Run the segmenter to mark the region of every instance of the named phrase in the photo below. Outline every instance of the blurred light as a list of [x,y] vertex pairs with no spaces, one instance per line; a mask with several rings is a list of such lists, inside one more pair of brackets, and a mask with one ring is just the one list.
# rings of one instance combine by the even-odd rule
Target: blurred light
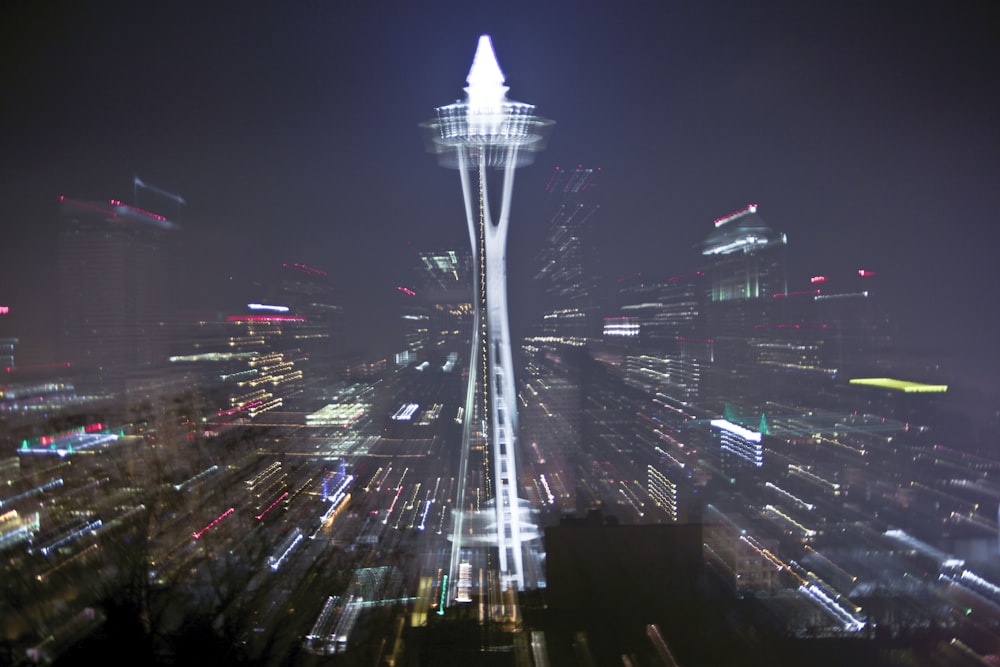
[[266,310],[276,312],[288,312],[290,307],[278,305],[272,305],[256,303],[248,303],[247,306],[250,310]]
[[716,219],[714,222],[715,227],[719,227],[738,218],[748,214],[755,213],[757,209],[757,204],[749,204],[743,208]]

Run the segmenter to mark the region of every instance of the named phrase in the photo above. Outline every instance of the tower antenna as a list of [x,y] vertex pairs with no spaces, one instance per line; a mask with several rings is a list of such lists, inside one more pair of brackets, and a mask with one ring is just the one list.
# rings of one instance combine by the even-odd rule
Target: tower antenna
[[133,184],[133,205],[139,206],[138,197],[138,189],[148,190],[175,203],[177,208],[177,214],[175,220],[179,221],[180,215],[180,206],[186,205],[186,201],[183,197],[152,185],[146,183],[135,173]]

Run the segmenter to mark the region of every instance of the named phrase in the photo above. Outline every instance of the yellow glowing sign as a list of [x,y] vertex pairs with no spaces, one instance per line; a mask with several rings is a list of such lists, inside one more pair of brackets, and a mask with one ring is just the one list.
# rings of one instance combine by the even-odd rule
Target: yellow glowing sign
[[907,393],[943,393],[947,391],[947,385],[937,384],[928,384],[901,380],[889,378],[856,378],[848,380],[851,384],[871,386],[900,391]]

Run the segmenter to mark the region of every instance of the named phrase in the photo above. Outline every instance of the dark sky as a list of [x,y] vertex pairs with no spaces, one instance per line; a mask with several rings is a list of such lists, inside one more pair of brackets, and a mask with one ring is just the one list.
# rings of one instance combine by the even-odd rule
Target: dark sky
[[468,2],[65,2],[8,0],[0,10],[0,302],[33,321],[49,310],[57,196],[132,199],[132,175],[187,198],[179,218],[189,245],[193,304],[239,304],[243,286],[268,266],[296,260],[330,271],[354,315],[374,324],[363,338],[377,339],[389,320],[409,251],[467,244],[458,177],[425,153],[418,127],[438,106],[460,98],[479,34],[490,33],[513,100],[532,103],[557,122],[547,151],[517,175],[509,255],[512,309],[516,311],[542,233],[541,190],[555,164],[602,167],[601,247],[608,273],[680,274],[698,266],[696,244],[710,232],[712,219],[754,201],[770,226],[788,234],[793,284],[817,273],[846,274],[860,267],[876,270],[906,343],[959,347],[984,368],[1000,368],[996,344],[1000,191],[1000,3],[990,0],[923,2],[680,1]]

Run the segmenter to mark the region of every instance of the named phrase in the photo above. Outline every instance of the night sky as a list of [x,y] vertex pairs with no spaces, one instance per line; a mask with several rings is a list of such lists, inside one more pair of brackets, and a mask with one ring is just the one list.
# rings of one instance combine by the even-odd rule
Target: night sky
[[514,324],[529,310],[528,276],[544,230],[542,189],[555,164],[601,167],[600,241],[605,273],[672,275],[698,268],[697,245],[711,231],[713,219],[754,201],[763,220],[788,235],[793,289],[815,274],[847,275],[861,267],[876,271],[904,345],[960,348],[989,384],[1000,367],[997,351],[1000,211],[1000,3],[989,0],[922,2],[519,2],[64,2],[8,0],[0,9],[0,304],[9,305],[22,331],[35,332],[53,311],[52,276],[58,197],[131,200],[133,175],[187,199],[179,214],[142,192],[138,203],[179,219],[191,271],[178,280],[195,307],[234,308],[255,295],[245,289],[269,267],[296,260],[329,271],[343,295],[358,341],[388,341],[410,252],[468,244],[458,176],[426,154],[418,126],[439,106],[461,98],[479,34],[490,33],[513,100],[534,103],[539,114],[557,121],[547,150],[517,174],[508,259]]

